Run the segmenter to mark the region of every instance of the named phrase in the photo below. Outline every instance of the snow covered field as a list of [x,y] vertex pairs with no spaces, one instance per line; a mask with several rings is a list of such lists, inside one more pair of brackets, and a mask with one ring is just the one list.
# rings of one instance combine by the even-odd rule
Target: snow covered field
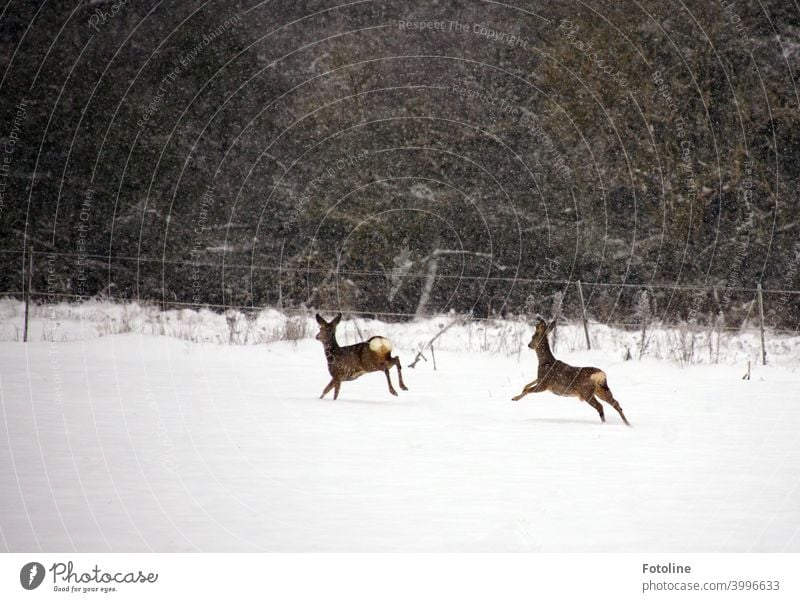
[[[0,342],[0,547],[12,551],[612,551],[800,551],[800,403],[797,355],[776,353],[774,366],[754,366],[752,381],[742,381],[742,358],[752,356],[747,343],[728,341],[719,364],[682,366],[665,358],[623,361],[620,346],[628,335],[597,329],[600,351],[579,351],[565,328],[557,355],[566,362],[601,366],[634,428],[626,428],[609,407],[605,426],[588,405],[543,393],[509,401],[535,374],[534,352],[510,348],[517,342],[527,343],[531,329],[521,323],[503,336],[459,326],[446,333],[436,351],[437,372],[429,361],[403,371],[410,390],[392,398],[380,372],[343,385],[338,401],[317,399],[328,378],[321,345],[312,339],[267,342],[266,330],[252,329],[248,346],[203,342],[139,332],[107,334],[97,320],[80,320],[84,334],[66,328],[63,317],[58,327],[71,336],[48,336],[41,323],[32,343]],[[392,335],[405,367],[414,357],[414,345],[436,332],[437,321],[378,329],[377,323],[362,322],[362,335]],[[355,326],[343,324],[345,343],[356,339]],[[796,350],[793,340],[774,343]],[[223,316],[219,336],[227,337]]]

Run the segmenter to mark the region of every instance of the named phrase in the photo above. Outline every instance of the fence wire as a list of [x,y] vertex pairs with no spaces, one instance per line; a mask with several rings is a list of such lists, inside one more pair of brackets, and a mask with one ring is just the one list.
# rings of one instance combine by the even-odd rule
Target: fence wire
[[[161,297],[116,296],[109,294],[87,295],[51,291],[44,292],[33,286],[27,291],[27,265],[32,253],[33,259],[33,272],[42,272],[42,266],[35,258],[48,257],[81,260],[103,261],[112,270],[117,262],[131,262],[190,268],[203,267],[221,270],[247,270],[252,273],[268,271],[280,275],[294,273],[331,273],[326,269],[185,260],[175,260],[142,256],[67,253],[30,250],[26,251],[4,249],[0,253],[20,255],[24,290],[1,291],[0,295],[7,297],[30,297],[33,304],[48,300],[77,301],[100,300],[115,303],[135,302],[146,305],[157,305],[162,309],[205,308],[222,311],[233,309],[249,312],[258,312],[268,309],[278,309],[288,315],[301,315],[310,311],[300,307],[284,307],[282,303],[225,303],[186,301]],[[581,282],[586,289],[599,288],[625,290],[678,292],[716,294],[736,293],[747,295],[747,309],[738,326],[722,324],[713,327],[722,332],[739,332],[747,329],[756,300],[759,287],[693,284],[613,282],[592,280]],[[513,276],[473,276],[437,274],[437,280],[460,280],[478,282],[518,283],[528,285],[547,284],[561,287],[565,290],[577,287],[578,280]],[[359,310],[349,307],[346,311],[348,315],[392,319],[410,319],[421,316],[415,312]],[[641,320],[608,320],[588,319],[592,323],[628,329],[640,328]],[[783,310],[789,296],[794,297],[800,295],[800,290],[781,288],[761,289],[762,295],[783,295],[779,304]],[[385,272],[370,270],[343,270],[335,272],[341,277],[387,277]],[[653,315],[653,321],[661,327],[675,327],[684,324],[685,320],[670,321]],[[798,328],[767,327],[770,332],[793,335],[798,334]],[[491,322],[498,317],[472,315],[468,312],[460,312],[471,320]],[[527,313],[518,307],[516,312],[507,311],[503,314],[511,319],[524,319]],[[330,314],[341,310],[336,307],[320,307],[315,310]],[[426,278],[428,274],[407,273],[408,278]],[[580,321],[583,312],[574,312]],[[793,299],[792,306],[798,306],[798,302]]]

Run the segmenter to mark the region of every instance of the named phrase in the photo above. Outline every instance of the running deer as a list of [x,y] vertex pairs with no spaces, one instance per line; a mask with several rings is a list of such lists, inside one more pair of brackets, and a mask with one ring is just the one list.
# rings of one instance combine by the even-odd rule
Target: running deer
[[354,380],[367,372],[383,371],[386,376],[390,393],[397,396],[397,392],[392,385],[389,369],[394,365],[397,369],[399,383],[401,390],[408,390],[403,381],[399,356],[391,357],[392,343],[386,338],[379,336],[372,337],[367,341],[343,347],[338,346],[334,332],[341,319],[340,313],[331,322],[327,322],[317,313],[316,319],[320,329],[316,337],[323,344],[329,372],[332,378],[321,394],[320,400],[332,389],[334,389],[334,399],[337,399],[342,381]]
[[538,367],[537,378],[525,386],[520,394],[511,399],[517,401],[529,393],[548,391],[560,396],[571,396],[576,397],[592,406],[598,413],[602,422],[605,422],[604,410],[598,398],[608,403],[619,413],[624,423],[630,427],[621,407],[608,387],[606,375],[602,370],[592,367],[573,367],[555,359],[550,348],[547,336],[555,326],[555,320],[548,325],[543,319],[539,318],[536,324],[534,333],[528,347],[536,352],[538,359]]

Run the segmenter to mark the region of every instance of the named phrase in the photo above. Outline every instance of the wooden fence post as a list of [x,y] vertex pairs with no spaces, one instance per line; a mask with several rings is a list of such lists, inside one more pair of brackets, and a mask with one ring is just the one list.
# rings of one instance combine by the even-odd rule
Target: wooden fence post
[[760,330],[761,345],[762,357],[762,365],[766,365],[765,333],[764,330],[764,321],[763,300],[761,282],[757,283],[758,306],[759,310]]
[[587,349],[591,349],[590,339],[589,337],[587,320],[581,282],[579,279],[577,283],[581,307],[582,319],[586,342],[587,344]]
[[284,310],[283,304],[282,289],[282,263],[284,251],[285,242],[285,238],[281,241],[281,246],[279,259],[278,282],[278,309],[282,314]]
[[32,285],[33,264],[33,247],[30,247],[29,252],[29,266],[27,272],[27,281],[25,285],[24,304],[25,304],[24,315],[23,343],[28,341],[29,323],[29,313],[30,297]]

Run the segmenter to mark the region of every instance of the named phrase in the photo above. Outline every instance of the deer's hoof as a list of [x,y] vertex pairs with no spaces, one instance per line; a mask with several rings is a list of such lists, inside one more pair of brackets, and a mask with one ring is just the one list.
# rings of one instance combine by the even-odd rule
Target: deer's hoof
[[407,391],[408,391],[408,388],[403,384],[400,385],[400,386],[402,390]]
[[392,389],[391,388],[390,393],[394,396],[398,396],[398,394],[396,390]]

